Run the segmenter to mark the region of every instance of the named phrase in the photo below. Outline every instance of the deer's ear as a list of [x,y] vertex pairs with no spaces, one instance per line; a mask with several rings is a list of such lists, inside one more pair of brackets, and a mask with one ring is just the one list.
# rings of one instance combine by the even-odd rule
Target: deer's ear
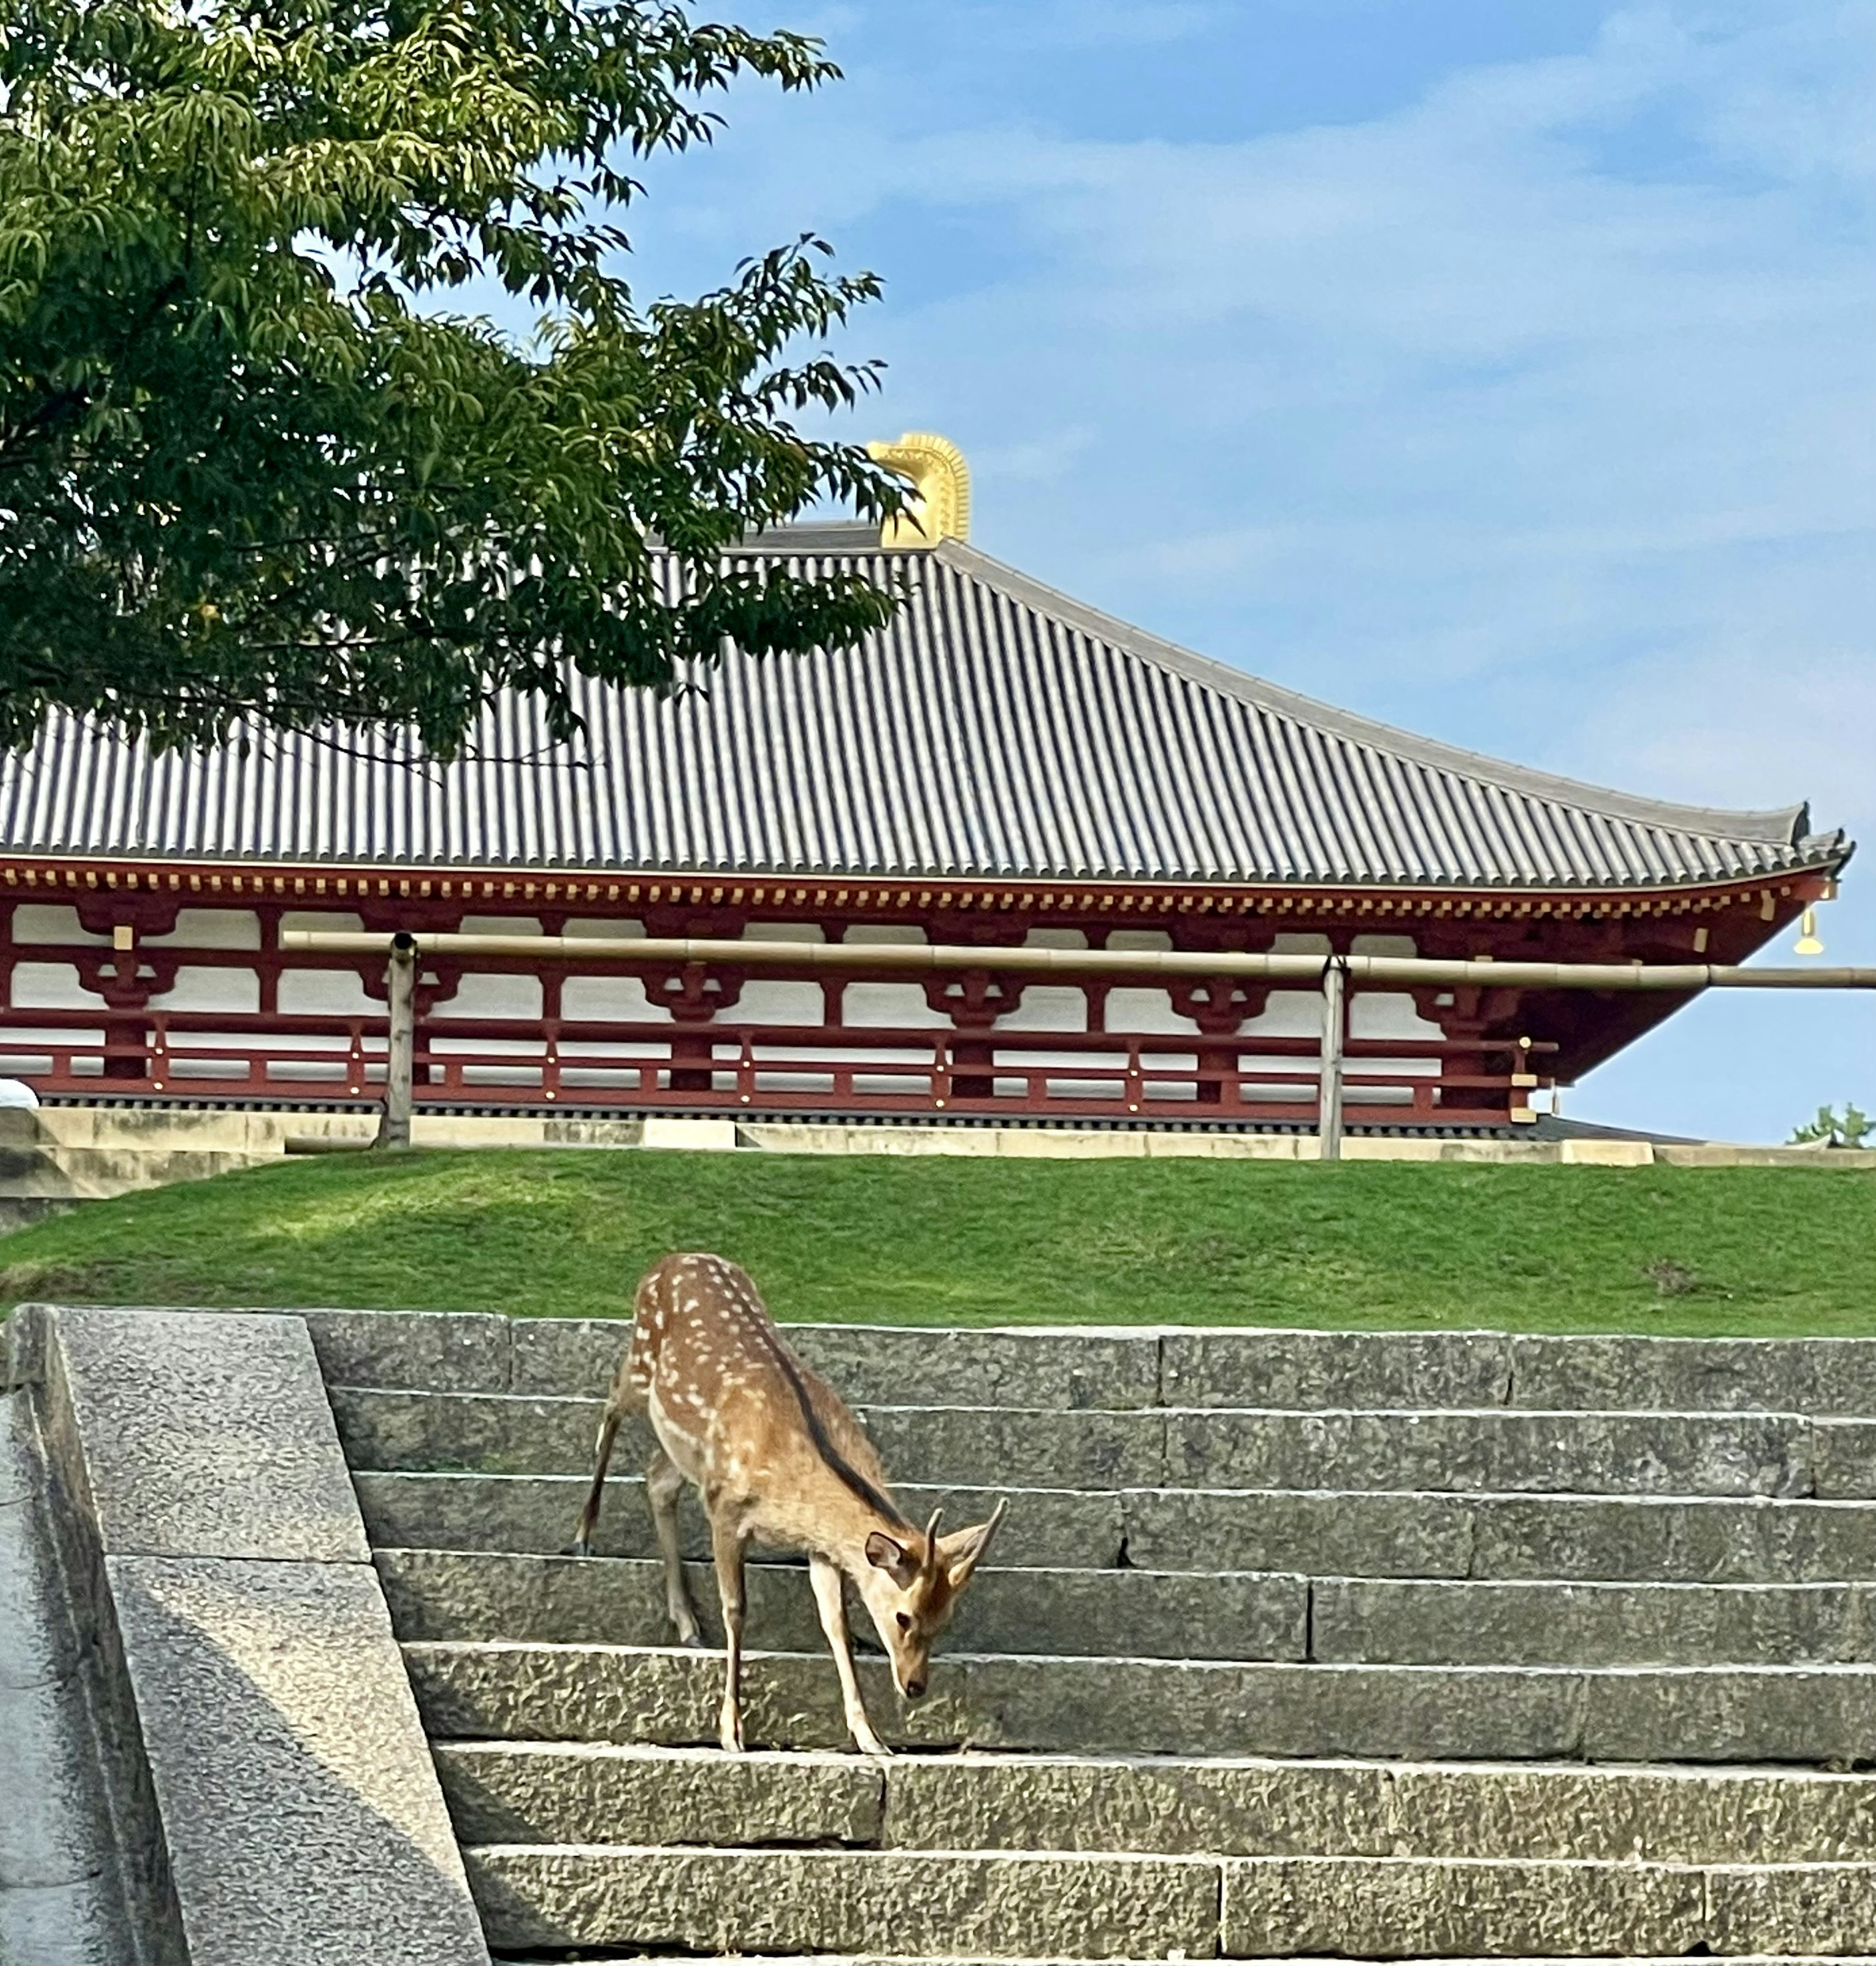
[[901,1588],[907,1588],[918,1574],[918,1565],[909,1550],[884,1533],[875,1531],[869,1535],[863,1549],[869,1565],[888,1572]]
[[989,1547],[1005,1512],[1006,1503],[1000,1500],[991,1517],[982,1523],[955,1533],[953,1536],[941,1539],[939,1546],[940,1560],[946,1567],[949,1584],[953,1591],[963,1588]]

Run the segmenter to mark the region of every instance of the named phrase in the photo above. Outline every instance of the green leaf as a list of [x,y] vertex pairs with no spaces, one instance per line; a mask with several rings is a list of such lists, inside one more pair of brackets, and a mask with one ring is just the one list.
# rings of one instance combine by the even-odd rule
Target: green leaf
[[[407,730],[438,755],[456,750],[496,691],[534,694],[556,734],[575,731],[575,676],[667,691],[731,640],[757,654],[850,644],[889,616],[893,598],[869,582],[725,562],[724,549],[826,498],[882,518],[900,508],[900,484],[854,446],[808,439],[791,419],[850,406],[878,382],[875,365],[838,362],[822,344],[880,290],[874,276],[827,271],[824,243],[806,236],[752,263],[714,293],[640,308],[623,276],[618,213],[637,193],[627,160],[711,140],[711,99],[746,76],[811,89],[836,74],[813,40],[691,20],[683,8],[634,0],[450,0],[427,12],[379,0],[288,0],[265,14],[149,0],[0,0],[0,743],[23,746],[57,709],[85,714],[162,746],[215,742],[254,724]],[[450,295],[491,278],[535,308],[537,331],[517,340],[450,306]],[[675,579],[656,579],[650,539],[675,560]]]

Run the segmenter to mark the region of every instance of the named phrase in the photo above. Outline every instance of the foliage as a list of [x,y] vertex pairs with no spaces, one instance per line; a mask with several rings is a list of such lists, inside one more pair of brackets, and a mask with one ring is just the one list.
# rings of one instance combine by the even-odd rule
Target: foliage
[[[891,598],[861,579],[722,562],[722,548],[827,496],[877,516],[898,508],[897,482],[853,446],[809,440],[791,418],[851,404],[875,375],[811,348],[878,291],[872,276],[833,276],[811,237],[750,263],[720,292],[641,308],[617,272],[633,158],[707,142],[717,120],[703,105],[744,76],[804,90],[837,73],[811,39],[701,23],[653,0],[279,0],[263,11],[223,0],[0,0],[0,743],[22,745],[56,705],[169,743],[217,740],[242,726],[407,727],[439,754],[458,746],[495,691],[531,692],[553,737],[577,729],[570,673],[665,690],[733,639],[756,653],[849,643],[890,614]],[[539,325],[526,345],[459,308],[500,292]],[[669,548],[682,576],[661,582],[648,534]]]
[[1876,1333],[1876,1174],[1829,1167],[1707,1169],[987,1159],[486,1150],[315,1157],[98,1204],[5,1238],[5,1297],[146,1303],[459,1308],[572,1315],[623,1315],[641,1271],[672,1248],[714,1248],[749,1265],[782,1317],[901,1323],[1166,1323],[1784,1335]]
[[1869,1143],[1876,1134],[1876,1123],[1853,1103],[1848,1103],[1841,1119],[1830,1106],[1820,1106],[1814,1119],[1795,1128],[1791,1137],[1791,1144],[1820,1144],[1826,1146],[1858,1148]]

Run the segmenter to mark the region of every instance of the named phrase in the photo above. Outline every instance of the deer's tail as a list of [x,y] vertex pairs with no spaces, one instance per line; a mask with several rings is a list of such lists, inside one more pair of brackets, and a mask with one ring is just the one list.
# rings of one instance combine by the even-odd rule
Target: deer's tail
[[562,1554],[577,1556],[588,1556],[603,1501],[606,1476],[623,1413],[614,1400],[608,1400],[598,1434],[594,1473],[590,1488],[581,1513],[575,1539]]

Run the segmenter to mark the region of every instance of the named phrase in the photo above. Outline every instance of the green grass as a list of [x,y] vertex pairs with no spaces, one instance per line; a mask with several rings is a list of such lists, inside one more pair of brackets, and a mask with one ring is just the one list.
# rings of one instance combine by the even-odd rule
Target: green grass
[[485,1151],[315,1158],[95,1204],[5,1239],[0,1297],[179,1304],[468,1308],[545,1314],[622,1314],[643,1268],[672,1248],[711,1248],[747,1265],[782,1318],[906,1323],[1148,1322],[1783,1335],[1876,1333],[1876,1174],[1790,1169],[1622,1170],[1546,1166],[792,1157],[624,1152]]

